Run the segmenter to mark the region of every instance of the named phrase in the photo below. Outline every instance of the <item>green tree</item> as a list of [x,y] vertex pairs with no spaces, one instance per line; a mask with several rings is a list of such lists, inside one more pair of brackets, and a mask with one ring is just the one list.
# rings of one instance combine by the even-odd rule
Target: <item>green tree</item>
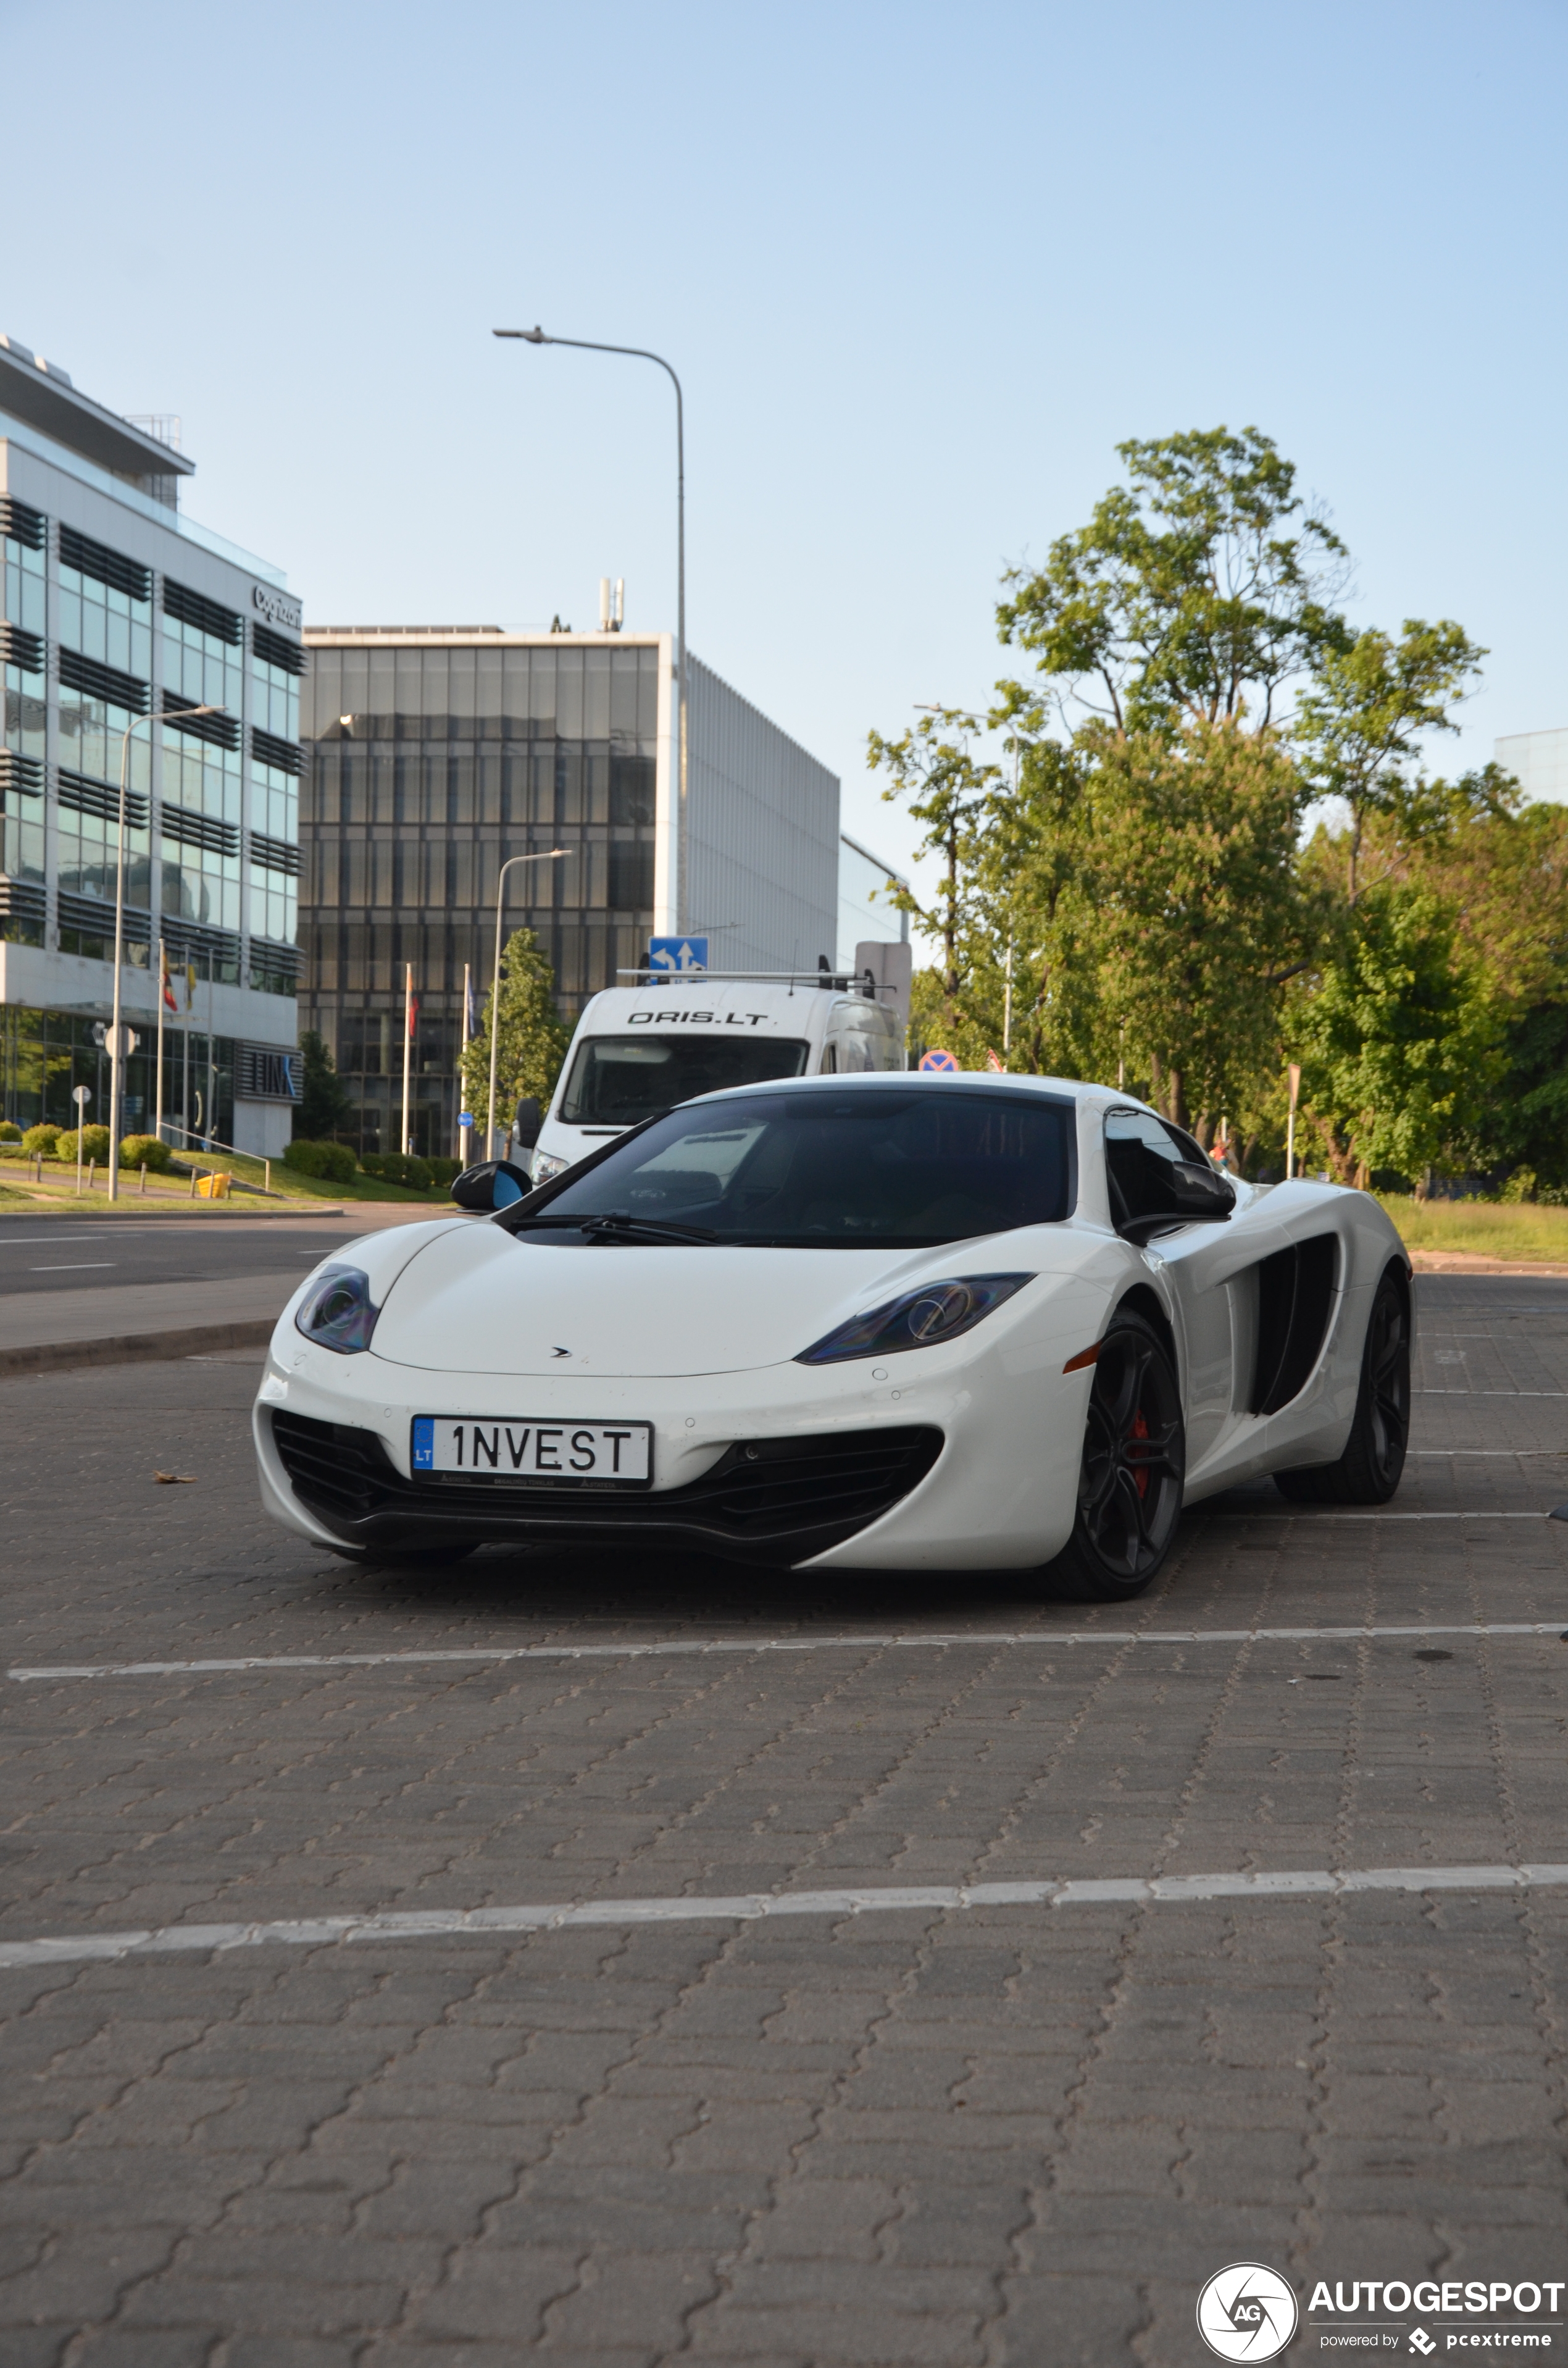
[[1365,1185],[1373,1169],[1391,1170],[1416,1181],[1428,1167],[1449,1167],[1487,1099],[1498,1070],[1502,1020],[1479,966],[1464,959],[1452,905],[1426,888],[1384,882],[1366,892],[1348,917],[1338,945],[1293,1013],[1292,1042],[1302,1065],[1302,1101],[1339,1180]]
[[1405,620],[1400,640],[1371,629],[1343,647],[1324,650],[1314,684],[1299,701],[1295,727],[1303,777],[1315,795],[1341,800],[1349,816],[1346,842],[1347,902],[1354,906],[1362,889],[1358,863],[1369,820],[1381,816],[1418,834],[1437,820],[1418,763],[1418,743],[1433,731],[1457,732],[1450,710],[1462,699],[1485,654],[1451,620]]
[[978,939],[985,939],[987,916],[976,894],[975,867],[994,791],[1002,779],[998,766],[974,757],[970,743],[979,727],[977,719],[959,710],[938,709],[928,712],[894,741],[873,730],[869,735],[869,766],[892,777],[885,799],[907,798],[912,816],[925,827],[921,852],[938,855],[943,867],[937,901],[927,909],[907,890],[892,900],[913,916],[921,928],[940,943],[943,1017],[949,1030],[957,1029]]
[[[496,1132],[508,1125],[517,1099],[533,1095],[547,1108],[570,1040],[570,1031],[555,1006],[553,971],[532,929],[520,928],[510,934],[503,953],[497,1049]],[[466,1107],[473,1110],[482,1129],[488,1106],[492,1000],[487,996],[478,1030],[462,1050],[462,1077]]]
[[[1076,703],[1129,733],[1249,717],[1254,730],[1270,726],[1286,687],[1348,637],[1330,604],[1345,579],[1345,549],[1319,511],[1302,506],[1293,467],[1255,427],[1236,434],[1222,427],[1119,445],[1130,483],[1107,492],[1084,529],[1057,540],[1040,570],[1013,569],[996,615],[1002,640],[1033,654],[1037,672],[1064,710]],[[1004,684],[1004,697],[1024,710],[1041,695]]]
[[332,1053],[320,1031],[307,1029],[300,1037],[302,1069],[301,1097],[294,1115],[294,1134],[309,1141],[331,1139],[348,1121],[350,1099],[337,1074]]
[[[1300,783],[1274,735],[1250,735],[1231,721],[1187,727],[1179,734],[1083,733],[1096,757],[1089,787],[1093,849],[1089,900],[1099,917],[1099,1007],[1118,1023],[1119,1054],[1173,1120],[1210,1141],[1221,1115],[1236,1114],[1258,1074],[1275,1061],[1281,985],[1302,971],[1314,947],[1319,917],[1294,865]],[[1099,1063],[1108,1072],[1113,1048],[1102,1039]]]

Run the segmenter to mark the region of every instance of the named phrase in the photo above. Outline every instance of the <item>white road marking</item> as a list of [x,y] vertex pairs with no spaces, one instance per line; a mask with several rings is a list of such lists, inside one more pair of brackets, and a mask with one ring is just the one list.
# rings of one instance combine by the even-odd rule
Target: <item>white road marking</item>
[[34,1267],[28,1269],[34,1272],[64,1271],[74,1271],[112,1267],[117,1261],[78,1261],[58,1263]]
[[810,1638],[748,1637],[480,1646],[408,1651],[255,1656],[117,1665],[17,1666],[6,1671],[12,1681],[246,1673],[297,1669],[502,1664],[513,1662],[686,1657],[812,1653],[837,1649],[898,1649],[1149,1644],[1184,1645],[1361,1640],[1439,1636],[1561,1636],[1568,1632],[1568,1612],[1551,1622],[1503,1623],[1313,1626],[1164,1631],[1117,1630],[998,1632],[864,1633]]
[[82,1932],[0,1943],[0,1968],[18,1969],[173,1952],[223,1952],[242,1948],[459,1937],[476,1938],[585,1927],[759,1920],[804,1916],[840,1918],[898,1911],[959,1912],[982,1907],[1165,1904],[1231,1898],[1335,1896],[1359,1893],[1503,1890],[1568,1885],[1568,1864],[1480,1865],[1073,1880],[944,1885],[869,1887],[710,1897],[686,1896],[335,1916],[263,1922],[178,1925],[116,1932]]

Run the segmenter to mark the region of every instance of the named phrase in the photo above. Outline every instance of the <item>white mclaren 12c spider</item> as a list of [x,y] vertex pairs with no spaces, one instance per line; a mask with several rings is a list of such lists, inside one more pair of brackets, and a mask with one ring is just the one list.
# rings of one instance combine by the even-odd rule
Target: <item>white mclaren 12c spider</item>
[[1411,1273],[1395,1229],[1370,1196],[1307,1180],[1258,1188],[1218,1173],[1196,1141],[1119,1091],[1043,1078],[886,1074],[772,1082],[709,1095],[625,1132],[541,1188],[502,1161],[469,1169],[453,1188],[459,1213],[369,1235],[309,1275],[278,1322],[256,1408],[255,1433],[267,1508],[291,1530],[352,1558],[438,1562],[488,1543],[567,1550],[690,1551],[789,1568],[1040,1571],[1051,1592],[1111,1601],[1139,1595],[1167,1558],[1183,1506],[1267,1474],[1287,1498],[1376,1505],[1391,1497],[1403,1472],[1410,1410]]

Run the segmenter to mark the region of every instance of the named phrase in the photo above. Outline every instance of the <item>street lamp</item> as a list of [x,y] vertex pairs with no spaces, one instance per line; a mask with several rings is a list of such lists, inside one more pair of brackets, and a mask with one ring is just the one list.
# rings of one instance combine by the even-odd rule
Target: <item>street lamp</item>
[[123,1055],[121,1028],[121,977],[123,959],[124,865],[130,738],[140,724],[175,721],[187,717],[225,712],[210,704],[135,717],[121,736],[117,860],[117,880],[112,1028],[109,1039],[111,1067],[108,1196],[112,1201],[118,1198],[119,1125]]
[[501,865],[498,880],[492,1004],[490,1016],[491,1042],[486,1141],[486,1158],[495,1156],[494,1141],[497,1081],[499,976],[500,971],[504,899],[506,872],[516,865],[561,859],[574,850],[557,849],[507,858]]
[[665,370],[674,385],[676,404],[677,451],[677,643],[676,673],[679,687],[679,781],[678,785],[679,846],[676,928],[684,931],[687,892],[687,759],[686,647],[686,583],[684,511],[684,413],[682,385],[673,367],[664,358],[649,350],[546,335],[537,324],[533,329],[492,331],[496,338],[520,340],[538,346],[555,345],[647,359]]

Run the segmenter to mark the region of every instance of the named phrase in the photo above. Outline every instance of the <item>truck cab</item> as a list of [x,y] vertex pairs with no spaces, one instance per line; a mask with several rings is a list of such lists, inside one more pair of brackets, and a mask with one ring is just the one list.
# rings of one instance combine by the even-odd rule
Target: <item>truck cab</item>
[[577,1025],[531,1156],[520,1144],[513,1155],[539,1184],[549,1180],[615,1135],[701,1094],[747,1084],[812,1075],[903,1069],[907,986],[880,985],[870,966],[857,975],[821,971],[795,977],[695,973],[666,977],[644,975],[637,984],[603,990],[588,1002]]

